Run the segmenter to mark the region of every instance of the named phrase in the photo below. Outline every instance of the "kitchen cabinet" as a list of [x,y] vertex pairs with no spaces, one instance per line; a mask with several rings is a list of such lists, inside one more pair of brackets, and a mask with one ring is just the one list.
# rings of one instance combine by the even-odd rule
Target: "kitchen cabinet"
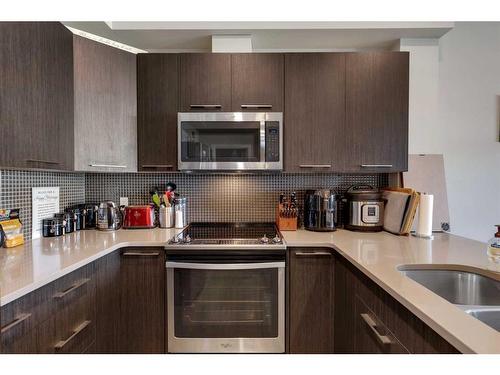
[[231,112],[231,55],[218,53],[187,53],[180,55],[180,112],[193,111],[216,111]]
[[444,339],[375,283],[341,256],[336,260],[335,285],[336,294],[335,313],[335,353],[405,353],[432,354],[459,353],[456,349]]
[[98,287],[97,300],[97,337],[96,352],[101,353],[165,353],[166,320],[165,269],[165,254],[162,248],[126,248],[114,252],[99,260],[97,266],[97,283]]
[[83,353],[94,344],[96,335],[95,297],[96,289],[94,266],[90,264],[61,278],[6,305],[1,308],[1,353],[14,354],[20,353],[27,354],[43,353],[48,354],[71,353],[76,354]]
[[136,58],[134,54],[82,37],[74,35],[74,101],[75,171],[86,171],[129,172],[137,170],[137,111]]
[[172,171],[177,169],[177,122],[179,81],[178,76],[178,54],[158,54],[137,54],[137,94],[138,116],[137,125],[138,147],[138,171]]
[[0,166],[6,167],[69,170],[73,167],[73,34],[59,22],[0,22]]
[[322,249],[294,248],[289,251],[289,278],[288,282],[289,292],[288,324],[289,328],[289,353],[334,353],[334,256],[330,249]]
[[409,82],[409,54],[405,52],[370,52],[366,53],[345,53],[346,75],[346,126],[342,136],[343,141],[348,147],[348,156],[345,160],[344,172],[374,172],[378,173],[406,171],[408,154],[408,104]]
[[279,112],[283,112],[284,80],[284,59],[283,54],[267,53],[231,54],[231,89],[232,111],[236,112],[245,111],[253,111],[266,112],[270,111]]
[[341,53],[294,53],[285,55],[285,100],[284,123],[284,168],[286,172],[325,172],[342,171],[344,167],[344,160],[349,156],[345,151],[345,141],[344,137],[345,127],[345,55]]

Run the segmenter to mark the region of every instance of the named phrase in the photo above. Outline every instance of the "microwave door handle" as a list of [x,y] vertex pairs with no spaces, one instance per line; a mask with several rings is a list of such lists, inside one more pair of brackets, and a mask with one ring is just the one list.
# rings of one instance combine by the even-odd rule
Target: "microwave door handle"
[[211,263],[199,263],[177,262],[172,262],[166,261],[166,269],[173,268],[189,269],[206,270],[245,270],[258,269],[281,268],[285,268],[285,262],[273,262],[251,263],[230,263],[226,264],[222,263],[215,264]]

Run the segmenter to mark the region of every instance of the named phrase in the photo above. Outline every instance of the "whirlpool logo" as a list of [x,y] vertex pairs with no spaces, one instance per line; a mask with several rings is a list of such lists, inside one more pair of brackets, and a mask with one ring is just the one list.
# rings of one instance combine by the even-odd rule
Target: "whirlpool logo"
[[232,344],[228,343],[221,343],[220,346],[224,349],[228,349],[232,347]]

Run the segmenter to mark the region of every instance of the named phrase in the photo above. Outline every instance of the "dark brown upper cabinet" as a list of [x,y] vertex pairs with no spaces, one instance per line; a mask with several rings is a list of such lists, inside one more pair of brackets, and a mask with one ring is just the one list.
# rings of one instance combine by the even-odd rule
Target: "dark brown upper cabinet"
[[75,113],[74,123],[75,129],[75,169],[79,171],[132,172],[137,170],[137,112],[136,55],[86,38],[74,35],[74,91]]
[[284,167],[286,172],[326,172],[341,171],[345,165],[343,159],[348,156],[344,153],[345,142],[343,134],[345,130],[345,55],[341,53],[296,53],[285,55],[285,100],[284,123]]
[[59,22],[0,22],[0,166],[7,167],[73,170],[73,34]]
[[169,171],[176,170],[177,160],[177,123],[179,78],[179,56],[175,54],[138,54],[137,59],[137,96],[138,114],[137,125],[138,147],[138,171]]
[[261,53],[249,53],[245,54],[234,54],[231,56],[232,78],[231,92],[232,98],[232,111],[236,112],[243,111],[268,111],[279,112],[283,111],[284,81],[284,59],[283,54]]
[[409,54],[405,52],[370,52],[368,53],[349,53],[345,54],[346,64],[346,128],[341,137],[346,144],[349,156],[346,160],[344,172],[395,172],[407,170],[408,148],[408,107],[409,73]]
[[190,53],[180,55],[180,111],[220,111],[231,112],[231,54],[207,53]]
[[295,248],[289,250],[289,306],[288,310],[289,318],[289,353],[334,353],[334,256],[330,249],[312,248]]

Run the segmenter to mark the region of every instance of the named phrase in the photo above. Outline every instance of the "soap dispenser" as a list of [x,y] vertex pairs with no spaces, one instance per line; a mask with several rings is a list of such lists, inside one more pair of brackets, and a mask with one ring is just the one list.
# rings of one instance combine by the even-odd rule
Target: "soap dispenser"
[[500,263],[500,225],[496,225],[497,229],[497,232],[496,232],[494,237],[488,241],[488,242],[487,252],[489,259],[496,263]]

